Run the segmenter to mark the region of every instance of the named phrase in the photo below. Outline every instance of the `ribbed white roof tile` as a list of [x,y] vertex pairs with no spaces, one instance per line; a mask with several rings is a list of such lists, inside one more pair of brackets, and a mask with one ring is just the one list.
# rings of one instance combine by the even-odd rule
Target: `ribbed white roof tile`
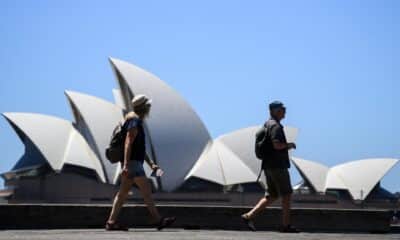
[[[235,131],[224,135],[209,143],[208,147],[187,176],[186,179],[193,176],[215,182],[224,185],[228,185],[244,183],[256,182],[257,177],[260,170],[261,162],[254,154],[255,135],[260,126],[254,126]],[[288,127],[284,127],[285,134],[290,141],[294,141],[297,135],[298,130],[296,128]],[[260,181],[265,185],[265,177],[261,176]]]
[[344,164],[338,165],[330,169],[327,180],[325,188],[326,189],[344,188],[348,190],[352,197],[357,200],[364,200],[376,185],[392,167],[398,163],[399,159],[385,158],[375,158],[373,159],[367,159],[349,162]]
[[305,160],[300,158],[292,157],[291,158],[291,159],[296,168],[302,173],[304,177],[306,177],[308,181],[317,192],[324,192],[325,190],[325,184],[327,176],[329,169],[328,167],[323,165],[316,162]]
[[180,186],[183,182],[185,177],[198,159],[202,153],[206,145],[211,139],[209,134],[203,123],[198,116],[190,106],[178,93],[157,77],[146,71],[136,66],[126,62],[112,58],[110,58],[111,63],[116,73],[120,75],[124,79],[117,79],[121,90],[127,85],[133,94],[144,94],[153,99],[152,108],[149,119],[145,121],[155,152],[155,159],[163,169],[165,173],[161,179],[164,190],[171,191]]
[[[105,150],[109,143],[112,132],[118,122],[120,122],[123,118],[122,109],[116,105],[99,98],[78,92],[70,91],[66,91],[65,93],[73,109],[75,108],[74,115],[76,122],[80,121],[84,121],[86,127],[94,141],[94,150],[97,154],[102,162],[102,166],[104,166],[104,170],[107,175],[107,180],[111,183],[115,176],[116,172],[116,164],[111,164],[105,156]],[[90,143],[91,139],[85,139]]]
[[196,177],[216,183],[223,185],[227,182],[226,181],[222,172],[222,168],[217,149],[214,145],[212,140],[207,145],[204,151],[194,166],[190,171],[186,177],[185,180],[191,177]]
[[298,158],[292,157],[292,161],[296,167],[317,192],[324,192],[328,190],[347,190],[354,200],[364,200],[383,177],[399,160],[388,158],[380,158],[359,160],[338,165],[330,168],[318,163]]
[[114,89],[112,90],[114,99],[116,105],[122,109],[126,109],[124,102],[123,97],[121,93],[120,89]]
[[[222,142],[244,162],[257,176],[260,170],[261,161],[256,157],[255,152],[255,137],[256,133],[260,128],[260,126],[253,126],[234,131],[223,135],[217,138],[217,140]],[[288,142],[295,142],[298,134],[298,129],[293,127],[288,126],[284,126],[284,131]]]
[[70,164],[94,170],[97,174],[101,181],[105,182],[105,176],[101,164],[82,136],[77,131],[70,122],[59,118],[45,115],[28,113],[4,113],[5,118],[26,135],[41,153],[48,162],[52,169],[60,172],[65,164]]
[[255,182],[257,175],[234,153],[221,142],[217,140],[209,143],[204,153],[194,167],[189,173],[186,178],[187,179],[193,176],[223,185],[230,185],[251,182]]

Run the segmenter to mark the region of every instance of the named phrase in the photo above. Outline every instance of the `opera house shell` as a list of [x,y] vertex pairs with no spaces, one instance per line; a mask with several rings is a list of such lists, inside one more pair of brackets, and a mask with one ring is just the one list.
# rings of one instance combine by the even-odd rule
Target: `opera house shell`
[[[132,110],[131,99],[137,94],[145,94],[153,99],[152,113],[145,123],[147,155],[164,169],[164,175],[158,178],[150,177],[150,169],[145,163],[145,170],[156,192],[183,192],[187,189],[196,190],[196,186],[217,186],[216,190],[221,192],[228,186],[254,184],[265,187],[264,177],[260,177],[260,182],[256,182],[261,162],[254,155],[254,136],[259,126],[249,127],[212,139],[205,125],[189,104],[173,89],[154,75],[134,65],[111,57],[110,62],[118,84],[118,89],[113,89],[115,104],[96,97],[73,91],[64,91],[72,112],[74,122],[50,116],[30,113],[3,113],[4,117],[15,131],[25,146],[25,152],[10,171],[2,174],[6,187],[0,194],[11,202],[94,202],[112,198],[118,184],[120,168],[118,164],[112,164],[106,159],[104,150],[108,144],[113,129],[127,111]],[[364,199],[385,174],[399,160],[391,159],[374,159],[349,163],[331,168],[312,162],[293,157],[292,161],[305,181],[316,192],[325,192],[331,189],[343,189],[348,191],[354,199]],[[285,132],[289,141],[295,141],[298,132],[296,128],[285,126]]]
[[330,168],[319,163],[298,158],[292,157],[292,161],[300,173],[307,186],[311,188],[315,192],[324,193],[330,190],[340,190],[345,191],[350,194],[351,198],[355,200],[365,200],[371,192],[379,183],[386,173],[396,165],[399,160],[390,158],[372,159],[366,159],[344,163]]

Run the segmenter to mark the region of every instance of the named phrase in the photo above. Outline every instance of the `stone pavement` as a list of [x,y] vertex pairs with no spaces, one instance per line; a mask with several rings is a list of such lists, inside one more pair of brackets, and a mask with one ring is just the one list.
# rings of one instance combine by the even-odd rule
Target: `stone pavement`
[[132,229],[128,232],[107,232],[101,229],[80,229],[78,230],[12,230],[0,231],[0,240],[110,240],[126,240],[130,239],[151,240],[202,240],[237,240],[241,239],[268,240],[319,240],[317,239],[329,240],[400,240],[400,234],[381,234],[331,233],[308,233],[288,234],[266,231],[253,232],[241,231],[221,231],[199,230],[166,229],[160,232],[152,229]]

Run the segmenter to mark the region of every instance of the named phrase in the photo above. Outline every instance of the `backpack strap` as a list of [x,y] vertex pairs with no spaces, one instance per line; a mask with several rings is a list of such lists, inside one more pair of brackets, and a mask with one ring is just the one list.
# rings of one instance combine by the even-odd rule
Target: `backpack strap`
[[[264,132],[264,137],[262,141],[265,141],[265,138],[269,137],[267,136],[268,132],[266,131],[268,131],[267,127],[267,123],[266,121],[263,125],[265,133]],[[256,180],[256,182],[260,182],[258,181],[260,180],[263,169],[263,160],[260,167],[260,170],[258,176]]]
[[256,182],[259,182],[262,172],[263,169],[261,164],[260,170],[258,176],[256,180]]

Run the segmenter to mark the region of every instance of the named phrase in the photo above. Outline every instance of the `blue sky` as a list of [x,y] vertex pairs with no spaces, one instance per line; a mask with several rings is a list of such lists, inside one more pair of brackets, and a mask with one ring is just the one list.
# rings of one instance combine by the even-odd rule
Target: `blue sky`
[[[400,115],[398,94],[400,85],[400,1],[269,1],[38,1],[2,0],[0,4],[0,112],[36,112],[73,120],[63,92],[67,89],[74,90],[112,100],[111,89],[117,85],[106,57],[111,56],[134,63],[157,75],[180,93],[193,107],[205,123],[213,137],[244,127],[260,124],[265,120],[267,102],[278,99],[287,104],[288,114],[284,123],[300,129],[295,155],[331,166],[348,161],[374,157],[400,158]],[[9,170],[24,151],[23,145],[4,119],[0,119],[0,173]],[[384,178],[383,185],[392,191],[400,191],[400,164]]]

